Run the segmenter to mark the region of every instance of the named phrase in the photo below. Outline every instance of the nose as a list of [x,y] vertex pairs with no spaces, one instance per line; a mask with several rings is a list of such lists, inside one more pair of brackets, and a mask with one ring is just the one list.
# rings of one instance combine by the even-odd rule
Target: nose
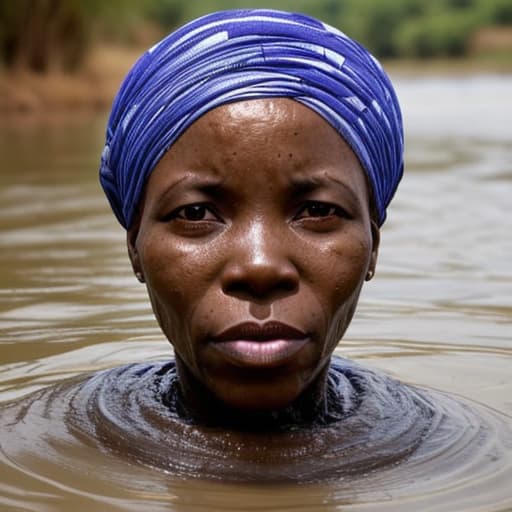
[[262,222],[255,222],[248,229],[234,237],[229,250],[229,256],[222,277],[222,289],[225,294],[235,296],[243,300],[262,302],[268,303],[285,296],[293,294],[298,290],[300,277],[297,267],[289,258],[290,252],[286,239],[270,226],[266,225]]

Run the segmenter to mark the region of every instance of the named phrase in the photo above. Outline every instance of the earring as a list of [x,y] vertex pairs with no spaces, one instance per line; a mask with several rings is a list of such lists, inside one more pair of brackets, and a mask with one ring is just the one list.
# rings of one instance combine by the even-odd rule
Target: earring
[[372,279],[374,275],[374,270],[370,269],[371,270],[368,270],[366,277],[366,281],[368,281]]
[[136,271],[138,272],[135,272],[135,275],[139,282],[144,283],[144,279],[142,273],[140,271]]

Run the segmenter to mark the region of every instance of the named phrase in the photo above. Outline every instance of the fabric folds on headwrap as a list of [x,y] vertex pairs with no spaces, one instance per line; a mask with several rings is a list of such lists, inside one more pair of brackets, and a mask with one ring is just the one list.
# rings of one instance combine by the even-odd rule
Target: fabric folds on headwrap
[[380,65],[366,49],[336,29],[306,15],[265,9],[220,11],[194,20],[169,35],[143,55],[128,74],[115,100],[108,124],[105,147],[101,159],[100,180],[116,216],[125,229],[130,227],[146,181],[163,155],[184,131],[196,120],[211,109],[230,102],[261,98],[284,97],[291,98],[313,109],[335,128],[351,147],[365,170],[373,193],[379,224],[384,222],[388,205],[403,174],[403,133],[400,109],[393,87]]

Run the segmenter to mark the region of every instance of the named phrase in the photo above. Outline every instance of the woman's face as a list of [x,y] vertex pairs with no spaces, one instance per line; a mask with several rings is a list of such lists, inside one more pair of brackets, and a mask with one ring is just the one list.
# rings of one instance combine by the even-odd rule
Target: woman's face
[[290,99],[264,99],[233,103],[216,108],[197,120],[169,150],[150,175],[138,221],[128,234],[129,253],[135,270],[143,275],[158,322],[174,348],[185,387],[204,386],[227,407],[248,411],[279,409],[292,403],[322,375],[333,351],[351,321],[366,274],[375,267],[379,232],[370,219],[368,193],[363,170],[351,149],[325,120],[308,108]]

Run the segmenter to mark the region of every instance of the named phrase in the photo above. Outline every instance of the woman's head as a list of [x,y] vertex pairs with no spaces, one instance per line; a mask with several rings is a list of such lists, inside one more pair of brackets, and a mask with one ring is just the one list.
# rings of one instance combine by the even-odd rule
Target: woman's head
[[375,266],[378,244],[378,228],[371,222],[365,177],[357,158],[337,132],[315,112],[291,99],[256,99],[220,106],[201,117],[178,140],[157,165],[147,183],[142,211],[129,233],[129,249],[134,269],[146,282],[157,319],[174,346],[177,357],[191,380],[199,382],[222,402],[238,409],[282,408],[292,402],[319,377],[352,317],[362,285]]
[[136,273],[146,282],[157,319],[175,349],[183,389],[190,402],[200,402],[203,395],[236,410],[272,410],[286,407],[322,382],[330,356],[352,318],[363,282],[373,275],[379,242],[379,226],[402,173],[402,136],[400,114],[390,83],[375,60],[364,49],[340,33],[310,18],[281,12],[257,10],[219,13],[197,20],[168,37],[140,60],[124,82],[111,116],[101,171],[102,183],[119,220],[127,228],[130,257]]

